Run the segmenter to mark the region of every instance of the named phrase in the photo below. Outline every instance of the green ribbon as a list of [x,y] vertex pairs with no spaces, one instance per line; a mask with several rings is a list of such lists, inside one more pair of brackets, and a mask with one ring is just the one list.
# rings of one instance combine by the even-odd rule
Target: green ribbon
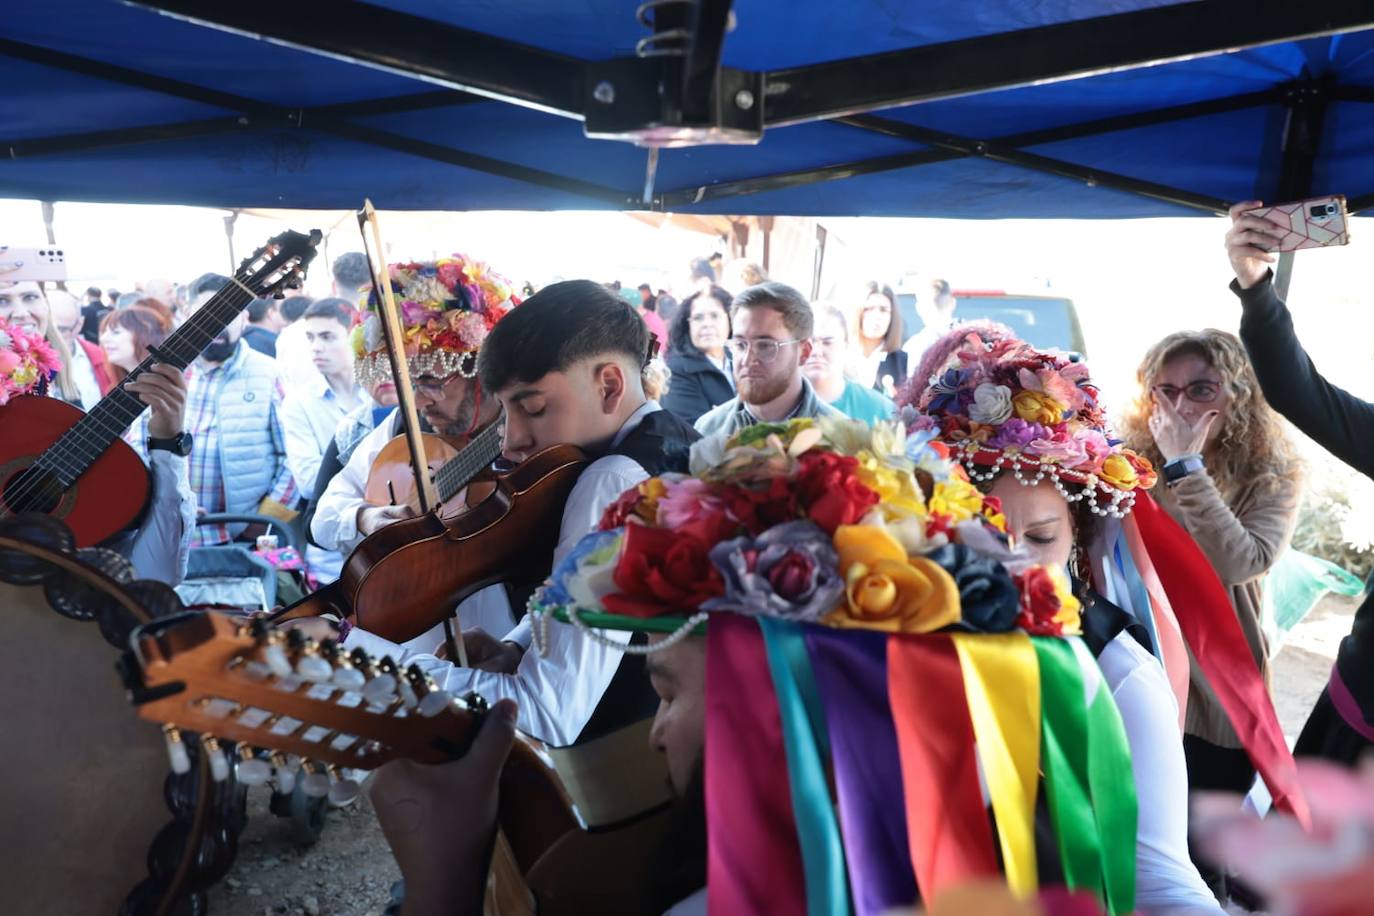
[[[625,630],[652,633],[673,633],[687,622],[687,616],[667,615],[652,617],[638,617],[591,611],[577,608],[577,619],[591,628],[600,629]],[[560,605],[548,609],[554,618],[565,623],[571,623],[566,608]],[[705,635],[706,627],[704,622],[693,629],[693,635]]]
[[789,783],[802,856],[809,916],[848,916],[850,910],[845,859],[839,827],[826,778],[825,761],[829,759],[828,734],[805,640],[798,624],[760,616],[759,620],[780,714]]
[[[1136,800],[1133,779],[1121,780],[1121,773],[1131,774],[1130,754],[1120,716],[1093,659],[1079,641],[1054,638],[1032,638],[1041,671],[1042,709],[1042,758],[1047,804],[1054,825],[1066,882],[1071,889],[1084,889],[1100,894],[1111,914],[1129,913],[1134,909],[1135,877]],[[1087,698],[1083,658],[1093,666],[1094,695]]]

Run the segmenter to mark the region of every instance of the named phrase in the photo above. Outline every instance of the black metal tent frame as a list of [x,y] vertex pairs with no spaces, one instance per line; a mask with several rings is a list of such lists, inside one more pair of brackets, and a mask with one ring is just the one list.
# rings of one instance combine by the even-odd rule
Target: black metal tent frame
[[[1287,109],[1273,140],[1280,155],[1277,175],[1257,178],[1256,196],[1286,201],[1308,195],[1327,106],[1333,102],[1374,103],[1374,88],[1335,85],[1327,78],[1306,78],[1265,90],[1006,136],[978,138],[953,135],[871,113],[918,103],[1117,71],[1374,27],[1374,5],[1364,0],[1202,0],[769,72],[735,70],[719,65],[731,0],[650,1],[646,24],[653,30],[634,57],[586,61],[352,0],[134,0],[135,4],[192,22],[402,75],[443,87],[413,95],[311,108],[289,108],[41,47],[0,38],[0,54],[226,109],[229,116],[174,124],[138,126],[0,143],[11,160],[265,128],[307,129],[580,196],[612,208],[670,210],[710,200],[738,198],[760,192],[976,156],[1212,213],[1226,212],[1224,200],[1025,151],[1029,147],[1261,106]],[[583,121],[589,136],[624,136],[641,125],[722,124],[744,134],[820,120],[919,144],[912,152],[655,193],[652,150],[644,196],[359,124],[365,116],[460,105],[489,98]],[[1349,200],[1351,212],[1374,207],[1374,189]],[[671,31],[678,34],[672,52],[660,53]]]

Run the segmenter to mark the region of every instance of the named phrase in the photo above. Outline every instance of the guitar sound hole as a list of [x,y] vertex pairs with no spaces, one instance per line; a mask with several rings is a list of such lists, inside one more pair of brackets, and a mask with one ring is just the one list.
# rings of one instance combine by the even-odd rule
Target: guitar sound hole
[[60,506],[65,491],[57,477],[51,472],[35,467],[30,467],[15,475],[5,484],[3,495],[4,504],[13,513],[27,512],[52,513]]

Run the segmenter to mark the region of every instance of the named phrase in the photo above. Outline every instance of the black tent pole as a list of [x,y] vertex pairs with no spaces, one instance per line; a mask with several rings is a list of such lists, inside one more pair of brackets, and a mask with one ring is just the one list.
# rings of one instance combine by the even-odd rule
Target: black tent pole
[[[1300,200],[1311,195],[1314,165],[1320,148],[1324,123],[1331,87],[1327,80],[1304,79],[1290,87],[1284,100],[1287,111],[1281,138],[1281,153],[1276,196],[1272,203]],[[1287,299],[1294,266],[1294,252],[1282,252],[1279,257],[1274,274],[1274,289],[1281,299]]]

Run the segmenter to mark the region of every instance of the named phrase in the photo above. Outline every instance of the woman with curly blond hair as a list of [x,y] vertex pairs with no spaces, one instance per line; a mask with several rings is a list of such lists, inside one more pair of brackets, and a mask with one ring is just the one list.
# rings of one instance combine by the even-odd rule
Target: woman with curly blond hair
[[[1260,619],[1262,581],[1291,539],[1300,503],[1301,468],[1278,415],[1267,405],[1243,345],[1235,335],[1214,329],[1171,334],[1150,348],[1136,373],[1141,390],[1120,428],[1129,447],[1145,455],[1160,471],[1165,486],[1156,488],[1154,498],[1193,536],[1228,589],[1243,633],[1258,665],[1268,681],[1268,648]],[[1185,722],[1185,747],[1191,788],[1247,792],[1255,772],[1231,724],[1194,659]]]

